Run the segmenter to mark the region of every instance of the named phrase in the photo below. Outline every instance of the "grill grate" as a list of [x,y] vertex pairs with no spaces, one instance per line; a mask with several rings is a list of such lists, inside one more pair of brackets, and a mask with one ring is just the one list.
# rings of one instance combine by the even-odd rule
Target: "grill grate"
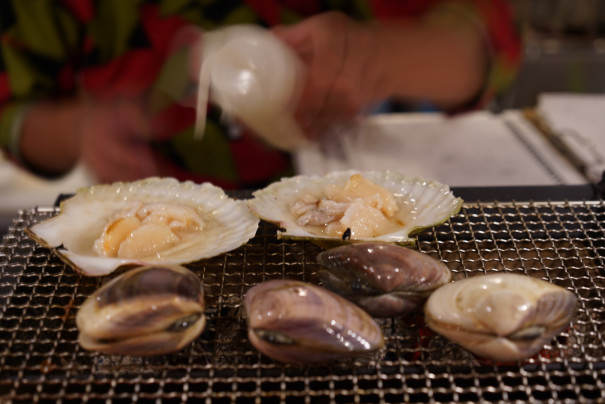
[[281,364],[259,354],[247,341],[245,320],[239,306],[246,289],[264,280],[287,277],[317,283],[315,255],[321,250],[310,242],[277,241],[274,226],[262,222],[256,237],[240,249],[188,266],[202,278],[207,294],[208,325],[202,335],[181,353],[148,358],[108,356],[82,350],[77,343],[76,311],[87,297],[100,286],[103,279],[81,277],[23,234],[25,228],[56,213],[56,209],[35,209],[20,212],[0,246],[0,401],[19,403],[46,402],[181,402],[232,403],[254,402],[267,403],[362,403],[496,401],[602,401],[605,397],[605,311],[604,307],[605,207],[602,202],[553,202],[545,203],[512,203],[468,204],[448,222],[419,236],[418,249],[447,263],[457,279],[491,272],[508,271],[545,279],[571,290],[579,297],[579,309],[575,321],[538,354],[526,361],[500,364],[482,361],[424,327],[421,314],[395,319],[380,320],[388,344],[378,357],[327,366],[303,367]]

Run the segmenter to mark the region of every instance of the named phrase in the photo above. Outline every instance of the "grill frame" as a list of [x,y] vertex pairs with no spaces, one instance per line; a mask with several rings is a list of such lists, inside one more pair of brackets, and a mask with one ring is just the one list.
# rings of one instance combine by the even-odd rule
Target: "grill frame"
[[303,367],[278,363],[258,353],[248,342],[240,300],[247,289],[260,281],[285,277],[317,283],[315,256],[321,249],[310,242],[276,240],[274,225],[261,222],[257,236],[234,251],[187,266],[201,277],[207,296],[207,328],[192,345],[175,354],[146,358],[109,356],[83,350],[77,345],[76,310],[90,294],[114,274],[104,278],[83,278],[47,250],[26,237],[25,228],[57,213],[57,208],[39,208],[20,211],[0,245],[0,401],[19,403],[34,402],[191,402],[222,403],[399,402],[524,401],[591,402],[605,399],[605,222],[605,206],[602,201],[558,201],[554,202],[515,202],[465,203],[461,211],[449,221],[418,236],[417,249],[443,261],[451,268],[455,279],[502,271],[533,275],[568,288],[580,298],[576,319],[537,355],[522,362],[494,363],[479,359],[425,328],[421,314],[379,321],[386,335],[386,349],[377,356],[324,366]]

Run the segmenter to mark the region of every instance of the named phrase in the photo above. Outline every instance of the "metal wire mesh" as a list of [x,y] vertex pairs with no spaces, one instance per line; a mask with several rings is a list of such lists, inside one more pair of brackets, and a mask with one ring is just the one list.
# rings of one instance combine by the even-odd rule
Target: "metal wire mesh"
[[102,402],[311,403],[321,402],[340,403],[450,402],[473,401],[601,401],[605,399],[605,311],[604,307],[605,207],[602,202],[554,202],[550,203],[513,203],[467,204],[452,220],[419,236],[418,249],[447,263],[457,279],[493,272],[508,271],[542,278],[571,290],[579,297],[579,310],[573,323],[535,356],[521,362],[495,363],[481,360],[425,327],[421,314],[379,321],[387,339],[386,348],[377,357],[324,366],[303,367],[278,363],[258,353],[248,342],[245,321],[241,308],[242,295],[252,286],[267,279],[292,278],[317,283],[315,258],[320,249],[310,242],[277,241],[274,226],[262,222],[256,237],[237,250],[189,266],[201,278],[206,289],[208,323],[204,333],[189,346],[176,354],[152,357],[111,356],[85,351],[78,346],[75,314],[83,302],[104,280],[79,276],[46,249],[27,239],[23,229],[56,213],[55,209],[38,209],[20,212],[0,246],[0,401],[19,403],[42,402]]

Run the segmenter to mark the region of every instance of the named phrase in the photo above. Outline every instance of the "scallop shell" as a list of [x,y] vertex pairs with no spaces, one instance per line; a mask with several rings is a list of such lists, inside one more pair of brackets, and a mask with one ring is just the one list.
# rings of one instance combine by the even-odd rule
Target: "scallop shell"
[[291,239],[308,239],[320,241],[348,241],[343,238],[327,235],[297,224],[297,217],[290,211],[290,207],[308,193],[314,194],[323,193],[322,189],[329,184],[343,186],[353,174],[360,174],[364,178],[386,189],[392,193],[400,210],[403,224],[399,225],[395,231],[373,237],[356,238],[350,242],[380,241],[401,244],[415,244],[415,238],[409,236],[431,227],[442,224],[459,211],[462,205],[462,199],[455,197],[448,186],[438,182],[417,177],[410,177],[393,171],[366,171],[348,170],[335,172],[322,176],[311,176],[301,175],[282,179],[253,194],[254,198],[248,201],[249,208],[257,217],[277,225],[283,230],[278,231],[278,238]]
[[[29,235],[43,246],[54,249],[57,255],[76,270],[88,276],[98,276],[105,275],[124,265],[173,264],[184,264],[215,256],[234,249],[244,244],[255,235],[258,227],[258,219],[248,210],[245,202],[229,198],[222,189],[208,183],[198,184],[191,182],[180,182],[173,178],[158,178],[154,177],[130,183],[120,182],[108,185],[98,185],[79,190],[74,196],[61,203],[59,215],[31,227],[28,231]],[[200,229],[193,231],[174,244],[163,250],[151,248],[149,255],[135,258],[121,258],[102,256],[95,251],[94,245],[109,224],[127,208],[139,204],[161,204],[194,213],[205,223]]]

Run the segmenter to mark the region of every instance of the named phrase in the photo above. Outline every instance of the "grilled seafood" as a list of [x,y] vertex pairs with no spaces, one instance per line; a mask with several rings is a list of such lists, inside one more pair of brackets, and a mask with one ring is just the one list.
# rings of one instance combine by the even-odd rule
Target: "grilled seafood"
[[462,199],[454,197],[448,186],[419,178],[410,178],[394,172],[357,171],[350,170],[330,173],[324,176],[297,176],[284,179],[254,193],[254,198],[248,201],[249,208],[256,216],[279,226],[284,230],[277,233],[279,238],[306,239],[317,241],[358,242],[377,241],[404,244],[413,244],[415,240],[411,235],[446,221],[461,208]]
[[404,315],[420,307],[433,290],[449,282],[452,275],[447,266],[429,256],[410,249],[392,244],[378,243],[366,243],[339,246],[319,253],[317,259],[322,269],[318,273],[325,287],[338,293],[357,304],[375,317],[388,317]]
[[563,288],[539,279],[521,275],[505,274],[482,275],[454,282],[437,289],[429,298],[425,306],[426,323],[433,330],[457,343],[478,356],[498,361],[518,360],[529,357],[535,354],[570,322],[575,313],[577,300],[574,294]]
[[59,215],[31,227],[28,231],[31,237],[45,247],[53,248],[60,257],[75,269],[90,277],[108,274],[120,266],[129,264],[142,265],[159,263],[168,264],[183,264],[214,256],[236,248],[245,243],[256,234],[258,219],[251,214],[243,201],[232,200],[219,188],[208,183],[199,185],[191,182],[180,182],[171,178],[151,178],[130,183],[116,183],[109,185],[98,185],[78,191],[76,195],[62,203]]
[[122,274],[103,286],[87,299],[77,313],[76,324],[79,331],[79,343],[84,349],[113,354],[141,356],[162,354],[177,351],[191,342],[203,331],[206,321],[204,313],[205,308],[203,287],[198,277],[184,267],[173,265],[171,266],[146,266],[137,268]]
[[304,364],[329,362],[370,353],[380,349],[384,346],[382,330],[370,316],[357,306],[335,294],[321,287],[298,281],[288,280],[271,280],[252,287],[246,294],[244,302],[245,306],[249,340],[259,351],[272,358],[284,362]]

